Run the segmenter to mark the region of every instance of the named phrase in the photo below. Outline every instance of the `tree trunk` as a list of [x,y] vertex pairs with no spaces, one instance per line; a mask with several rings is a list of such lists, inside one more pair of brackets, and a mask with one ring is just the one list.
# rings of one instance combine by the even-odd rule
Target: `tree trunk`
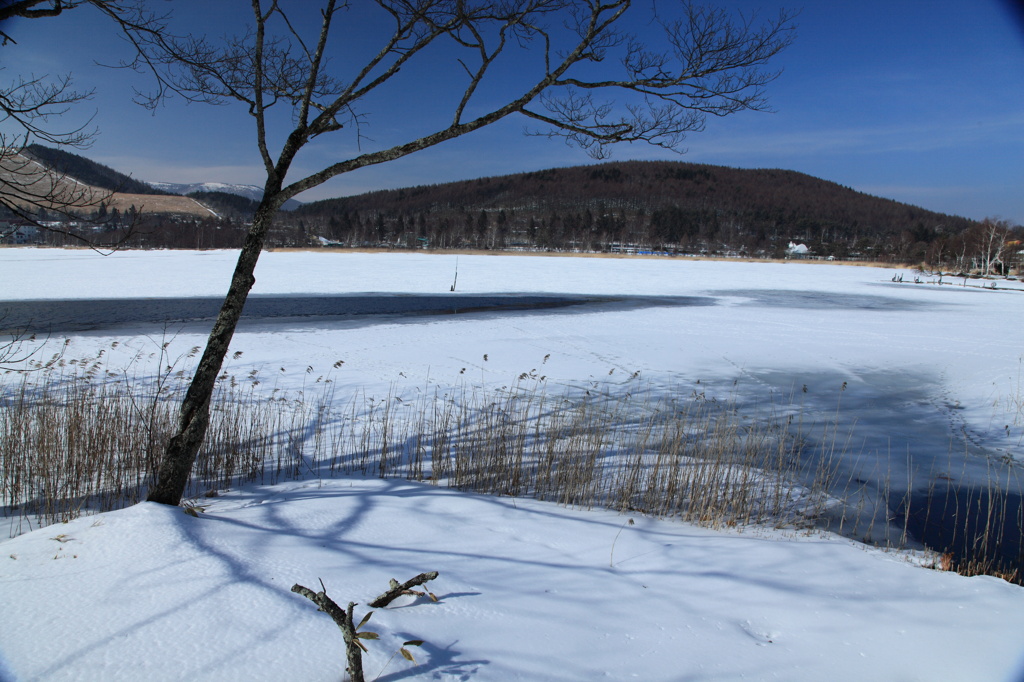
[[255,214],[236,265],[229,289],[213,327],[203,354],[180,409],[178,432],[172,438],[161,462],[156,483],[149,492],[147,501],[178,506],[185,491],[194,463],[207,431],[211,397],[225,357],[248,295],[255,282],[254,271],[261,252],[267,230],[272,223],[277,207],[272,200],[268,200],[265,196]]

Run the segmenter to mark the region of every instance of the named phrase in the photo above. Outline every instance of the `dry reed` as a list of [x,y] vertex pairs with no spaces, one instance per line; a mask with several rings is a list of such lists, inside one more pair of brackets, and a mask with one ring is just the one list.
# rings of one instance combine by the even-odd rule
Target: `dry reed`
[[[193,498],[249,483],[270,484],[292,479],[353,474],[405,478],[488,494],[532,497],[582,508],[599,507],[687,520],[713,527],[764,524],[792,528],[830,527],[855,538],[873,534],[877,513],[862,514],[867,498],[856,482],[839,480],[839,462],[848,454],[840,436],[839,413],[828,424],[805,425],[799,404],[768,405],[752,413],[699,393],[665,395],[635,385],[625,394],[594,386],[549,393],[545,381],[525,374],[510,386],[489,390],[462,386],[418,392],[418,398],[354,396],[346,402],[336,399],[333,383],[322,378],[293,395],[261,389],[254,373],[242,382],[224,374],[219,381],[208,434],[186,494]],[[9,521],[11,535],[92,512],[127,506],[143,499],[172,430],[186,378],[170,364],[163,376],[143,378],[105,369],[98,357],[86,362],[65,361],[38,373],[11,375],[0,386],[0,510]],[[994,481],[984,498],[965,501],[972,518],[958,528],[970,551],[950,563],[958,571],[997,574],[1020,581],[1020,571],[994,558],[993,547],[1024,528],[1020,506],[1006,505],[1003,481]],[[902,543],[912,516],[908,499],[890,501],[887,487],[883,501],[885,525],[894,520],[889,510],[904,511]]]

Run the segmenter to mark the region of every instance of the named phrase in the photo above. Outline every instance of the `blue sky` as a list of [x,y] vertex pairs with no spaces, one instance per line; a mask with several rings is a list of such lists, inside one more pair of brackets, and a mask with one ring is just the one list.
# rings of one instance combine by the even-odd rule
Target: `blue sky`
[[[998,216],[1024,225],[1024,12],[1014,0],[861,0],[857,2],[812,1],[803,6],[756,0],[719,4],[773,15],[781,6],[800,10],[796,42],[773,63],[785,71],[768,89],[774,113],[745,113],[709,121],[706,131],[688,136],[683,156],[641,144],[616,147],[612,159],[673,159],[746,168],[782,168],[800,171],[866,192],[940,211],[975,218]],[[94,99],[70,114],[68,124],[92,116],[101,134],[85,155],[143,180],[180,182],[221,181],[262,185],[261,167],[255,150],[253,126],[243,109],[169,102],[153,114],[131,103],[132,87],[146,88],[146,79],[130,72],[97,67],[92,60],[114,63],[128,52],[113,30],[94,14],[82,9],[57,19],[23,21],[4,27],[19,44],[0,49],[1,76],[73,73],[78,87],[97,89]],[[299,198],[310,200],[371,190],[455,180],[591,162],[584,154],[557,141],[522,136],[525,119],[508,119],[492,127],[405,159],[341,176]],[[407,70],[402,92],[367,103],[364,150],[395,142],[429,125],[431,106],[440,103],[458,74],[432,63],[429,68]],[[172,9],[182,23],[201,22],[201,30],[217,35],[239,30],[231,25],[233,6],[248,6],[240,0],[205,2],[155,0],[154,7]],[[297,171],[311,171],[357,152],[353,138],[340,137],[316,146],[298,160]],[[372,43],[373,25],[345,36],[355,43]],[[640,0],[635,9],[645,13],[650,3]],[[516,79],[515,67],[506,70],[510,84]],[[633,25],[647,31],[644,21]]]

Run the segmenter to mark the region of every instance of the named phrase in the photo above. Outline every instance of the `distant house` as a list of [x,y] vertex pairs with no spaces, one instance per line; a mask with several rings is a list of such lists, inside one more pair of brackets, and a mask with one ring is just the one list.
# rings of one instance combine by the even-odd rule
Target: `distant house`
[[0,222],[0,241],[9,244],[24,244],[37,243],[39,239],[39,230],[34,226],[26,224],[17,224],[6,222]]
[[790,242],[786,250],[786,256],[789,258],[806,258],[810,253],[810,249],[804,244],[797,244],[793,242]]
[[1024,246],[1023,240],[1013,240],[1005,242],[1009,255],[1006,264],[1007,267],[1016,270],[1018,274],[1024,273]]

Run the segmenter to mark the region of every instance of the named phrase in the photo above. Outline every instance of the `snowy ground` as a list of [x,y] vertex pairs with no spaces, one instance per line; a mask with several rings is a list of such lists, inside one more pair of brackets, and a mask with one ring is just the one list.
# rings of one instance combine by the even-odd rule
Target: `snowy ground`
[[[0,553],[0,679],[338,679],[344,667],[340,634],[328,618],[288,589],[294,581],[315,588],[321,578],[336,601],[369,601],[394,577],[403,580],[425,570],[441,571],[433,589],[442,601],[377,612],[371,622],[382,635],[365,667],[370,680],[403,639],[425,639],[420,668],[393,661],[380,679],[617,679],[1014,679],[1023,672],[1024,591],[992,578],[966,578],[916,567],[903,558],[830,536],[803,537],[753,530],[719,533],[677,523],[612,514],[576,511],[524,500],[483,498],[402,482],[344,480],[235,491],[215,500],[199,518],[147,504],[6,540]],[[849,469],[866,480],[916,486],[944,476],[984,481],[994,461],[1024,457],[1020,283],[999,283],[999,290],[913,282],[914,272],[850,267],[821,264],[757,264],[671,260],[458,256],[407,254],[267,253],[258,267],[255,294],[448,293],[458,264],[458,292],[690,297],[701,305],[644,307],[631,302],[560,310],[333,320],[292,319],[244,324],[233,342],[229,371],[241,377],[256,369],[266,384],[296,390],[313,376],[331,375],[339,392],[402,395],[455,384],[500,387],[537,368],[552,386],[599,385],[624,390],[640,380],[649,392],[690,392],[695,387],[751,403],[795,395],[812,417],[842,413],[851,445]],[[232,252],[124,252],[105,258],[87,252],[0,248],[0,297],[6,300],[208,296],[223,292],[233,264]],[[159,326],[96,331],[74,335],[66,356],[91,356],[117,339],[121,345],[105,355],[109,367],[142,366],[165,334]],[[205,341],[208,324],[170,324],[172,358]]]
[[298,483],[234,493],[213,501],[199,518],[150,503],[41,530],[3,543],[0,597],[5,605],[0,631],[7,680],[339,680],[345,663],[340,632],[311,602],[288,591],[295,581],[317,590],[321,579],[336,602],[367,602],[385,590],[390,577],[403,581],[429,569],[441,574],[429,587],[440,602],[407,599],[375,613],[367,628],[380,634],[363,666],[371,680],[406,639],[425,639],[416,667],[396,658],[379,679],[590,680],[1013,680],[1023,648],[1024,591],[992,577],[971,578],[915,567],[897,557],[832,537],[797,537],[754,531],[724,533],[638,517],[634,526],[615,513],[577,511],[531,501],[475,496],[404,481]]

